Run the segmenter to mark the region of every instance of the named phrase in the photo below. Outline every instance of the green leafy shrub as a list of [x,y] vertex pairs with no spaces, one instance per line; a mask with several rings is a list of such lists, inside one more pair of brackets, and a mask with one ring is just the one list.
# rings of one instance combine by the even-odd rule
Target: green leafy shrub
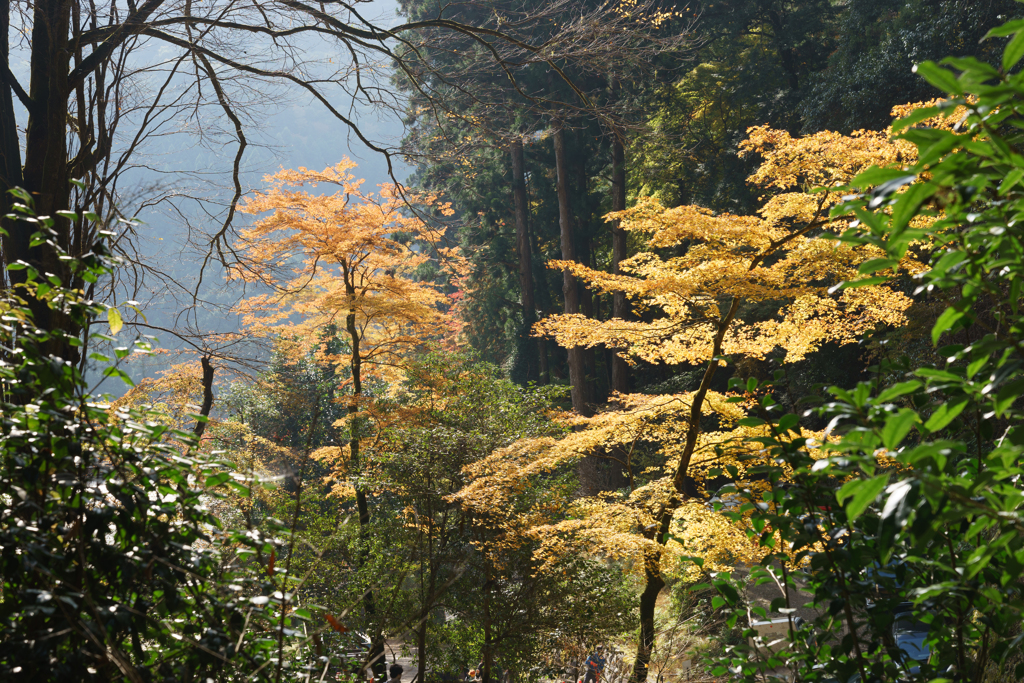
[[[998,67],[967,57],[917,65],[917,72],[950,97],[937,106],[915,112],[894,127],[919,150],[919,162],[911,168],[871,169],[853,181],[859,191],[833,212],[855,220],[841,239],[855,245],[874,244],[887,254],[861,267],[866,279],[846,286],[875,286],[898,277],[899,261],[911,249],[930,263],[928,271],[915,276],[919,299],[943,293],[951,302],[932,328],[932,343],[970,340],[940,347],[941,366],[879,368],[878,377],[904,374],[897,383],[863,382],[850,392],[832,387],[830,401],[815,410],[830,421],[831,437],[816,454],[801,431],[797,415],[780,416],[769,383],[758,388],[762,420],[772,426],[774,436],[760,440],[776,459],[753,472],[770,484],[763,494],[742,493],[761,543],[774,551],[751,575],[758,581],[779,580],[788,590],[766,610],[754,608],[751,619],[780,617],[813,598],[820,616],[799,628],[791,621],[790,648],[772,656],[741,642],[717,662],[719,674],[730,670],[741,680],[754,680],[776,667],[787,666],[802,681],[1021,680],[1024,549],[1024,426],[1020,425],[1024,375],[1024,311],[1021,306],[1024,265],[1024,76],[1013,71],[1024,54],[1024,21],[1013,21],[988,33],[990,37],[1011,36]],[[894,614],[906,609],[927,626],[927,659],[910,660],[893,637]],[[714,579],[721,601],[737,606],[731,622],[748,628],[741,590],[726,576]],[[927,125],[930,118],[957,115],[959,125],[950,130]]]
[[[25,299],[33,297],[65,312],[77,330],[105,315],[115,332],[119,317],[109,309],[62,285],[58,278],[27,268],[27,286],[0,299],[0,387],[2,391],[2,433],[0,443],[0,679],[6,681],[183,681],[281,679],[288,659],[298,657],[293,636],[300,611],[281,619],[291,577],[273,566],[281,541],[261,535],[224,529],[208,508],[235,479],[221,463],[200,454],[194,434],[170,430],[145,412],[124,410],[111,415],[106,405],[89,395],[77,366],[43,349],[79,347],[81,340],[59,329],[46,330],[35,328]],[[114,263],[100,243],[80,259],[63,258],[89,283],[108,275]],[[47,240],[53,220],[33,215],[28,195],[18,192],[18,229],[35,230],[35,245]],[[132,349],[119,346],[114,355],[124,358]],[[105,374],[123,374],[111,363]]]

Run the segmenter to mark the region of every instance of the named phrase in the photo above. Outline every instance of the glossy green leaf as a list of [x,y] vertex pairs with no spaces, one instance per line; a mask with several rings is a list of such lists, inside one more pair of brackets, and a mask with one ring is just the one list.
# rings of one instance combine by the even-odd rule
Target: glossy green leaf
[[968,399],[963,399],[955,403],[944,403],[938,407],[925,423],[924,428],[930,432],[935,432],[945,427],[960,414],[969,403]]
[[883,428],[881,433],[883,444],[887,450],[892,451],[896,450],[899,445],[916,423],[921,422],[920,418],[916,412],[908,408],[903,408],[896,413],[888,417]]
[[925,61],[915,65],[914,72],[921,76],[931,84],[943,92],[958,95],[964,94],[954,74],[949,70],[939,66],[933,62],[929,61]]
[[889,478],[888,473],[869,479],[856,479],[843,485],[837,495],[838,502],[843,503],[846,509],[848,518],[853,520],[859,517],[867,508],[878,497],[888,484]]
[[898,383],[884,390],[875,400],[879,403],[884,403],[918,390],[924,384],[916,379],[904,382]]
[[1024,30],[1016,33],[1006,46],[1004,50],[1002,61],[1002,69],[1007,72],[1013,69],[1024,55]]

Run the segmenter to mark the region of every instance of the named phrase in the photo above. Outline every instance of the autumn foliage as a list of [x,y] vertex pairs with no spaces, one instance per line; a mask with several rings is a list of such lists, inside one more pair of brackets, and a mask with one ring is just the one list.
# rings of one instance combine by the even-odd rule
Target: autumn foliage
[[[756,562],[765,552],[756,531],[730,519],[707,503],[715,492],[704,485],[712,473],[742,483],[747,469],[760,463],[755,440],[766,435],[760,419],[748,417],[754,395],[711,390],[715,374],[742,359],[766,359],[772,354],[783,363],[799,362],[826,343],[847,344],[878,327],[904,325],[911,298],[893,287],[846,287],[843,283],[860,279],[861,268],[886,256],[881,249],[831,240],[847,227],[848,219],[830,219],[830,210],[842,200],[837,190],[870,165],[914,162],[913,146],[890,139],[889,132],[860,131],[848,137],[828,132],[800,138],[766,127],[752,128],[742,152],[761,156],[762,164],[749,180],[767,195],[758,215],[740,216],[689,206],[666,208],[654,199],[642,199],[633,208],[607,216],[647,247],[622,263],[619,276],[570,261],[549,262],[551,269],[568,269],[595,293],[625,292],[636,316],[631,320],[595,320],[582,315],[554,315],[538,322],[534,334],[551,336],[563,347],[608,347],[635,364],[640,362],[704,369],[697,389],[673,395],[619,395],[611,406],[593,417],[566,416],[573,429],[566,437],[525,440],[497,452],[477,467],[484,471],[460,496],[499,508],[508,492],[520,490],[529,478],[596,454],[624,469],[627,489],[576,501],[568,520],[533,528],[548,561],[581,546],[592,552],[625,559],[645,576],[650,597],[641,597],[641,645],[632,676],[642,681],[653,646],[653,600],[664,584],[665,572],[692,573]],[[907,255],[894,268],[912,275],[924,267]]]
[[[408,352],[428,340],[440,338],[446,331],[443,309],[446,300],[445,283],[416,279],[417,270],[432,260],[447,265],[458,257],[446,244],[443,229],[435,229],[409,210],[410,203],[419,211],[451,211],[433,197],[402,195],[392,186],[382,186],[377,194],[362,192],[362,182],[349,173],[355,165],[347,160],[321,171],[283,170],[267,179],[271,187],[242,204],[243,213],[263,216],[243,232],[238,248],[243,256],[232,276],[270,288],[271,292],[250,297],[239,307],[249,334],[274,337],[300,344],[316,343],[319,331],[332,324],[347,330],[351,324],[359,341],[365,379],[395,380]],[[308,191],[301,188],[334,189],[332,194]]]

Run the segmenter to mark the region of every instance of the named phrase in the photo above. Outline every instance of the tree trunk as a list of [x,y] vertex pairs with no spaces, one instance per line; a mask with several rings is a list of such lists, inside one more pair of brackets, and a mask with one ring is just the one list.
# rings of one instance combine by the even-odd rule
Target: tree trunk
[[212,365],[208,356],[201,357],[201,365],[203,372],[202,381],[203,393],[204,397],[196,424],[193,431],[197,439],[201,439],[208,423],[209,417],[214,399],[212,387],[214,377],[215,369]]
[[417,668],[416,679],[417,683],[425,683],[426,644],[427,622],[427,615],[424,614],[417,630]]
[[482,599],[483,617],[483,640],[481,668],[481,677],[482,683],[491,683],[491,671],[493,663],[492,636],[491,593],[493,582],[486,556],[484,560],[487,573]]
[[[6,192],[15,187],[23,186],[21,156],[16,123],[12,88],[4,81],[0,79],[0,218],[10,213],[14,198]],[[0,0],[0,52],[6,63],[9,63],[10,0]],[[7,255],[18,248],[13,243],[17,236],[16,232],[3,236],[3,248],[6,264],[11,262]],[[4,221],[4,225],[10,233],[13,226]]]
[[[519,267],[519,275],[522,310],[522,329],[520,333],[522,337],[519,346],[521,352],[530,347],[529,338],[533,325],[536,320],[536,309],[532,268],[532,253],[529,229],[529,209],[525,176],[525,158],[522,138],[517,138],[511,142],[510,150],[512,163],[513,194],[515,215],[515,222]],[[528,362],[525,374],[526,379],[536,379],[539,375],[538,369],[539,357],[542,352],[542,340],[537,340],[537,362]]]
[[[588,196],[588,179],[586,169],[586,161],[585,145],[578,143],[580,135],[572,136],[576,142],[575,168],[576,180],[574,189],[576,204],[573,216],[576,222],[576,261],[593,268],[594,257],[592,247],[592,238],[589,228],[589,221],[585,218]],[[597,387],[594,381],[596,377],[596,350],[592,347],[584,349],[584,368],[586,400],[588,404],[602,403],[604,399],[598,395]],[[579,287],[580,311],[585,317],[594,320],[599,320],[594,294],[588,287]]]
[[[57,215],[58,211],[67,210],[69,193],[67,127],[69,86],[67,77],[69,61],[68,33],[70,29],[71,3],[67,0],[40,0],[33,5],[29,99],[31,103],[26,131],[24,165],[21,165],[13,112],[12,90],[6,84],[3,88],[0,122],[2,129],[0,151],[3,155],[1,190],[20,185],[31,195],[36,213],[53,218],[54,241],[66,251],[71,252],[69,221]],[[57,275],[65,286],[72,286],[69,268],[49,244],[30,246],[31,236],[39,227],[23,221],[3,221],[9,235],[3,238],[4,266],[24,260],[41,273]],[[64,312],[50,308],[45,301],[21,292],[26,299],[37,327],[49,331],[61,331],[77,336],[81,331]],[[78,354],[65,338],[58,336],[46,343],[44,353],[78,364]],[[10,8],[9,0],[4,0],[3,57],[9,61],[8,33]],[[10,285],[25,284],[27,272],[7,271]],[[0,205],[5,210],[10,208],[10,199],[5,198]]]
[[538,339],[539,359],[539,364],[540,384],[545,385],[550,384],[550,376],[548,364],[548,358],[546,342],[544,339]]
[[[359,400],[362,396],[361,375],[361,355],[360,348],[361,338],[356,321],[356,309],[351,307],[346,317],[346,328],[349,334],[351,346],[350,367],[353,390],[353,396],[348,408],[350,420],[350,464],[356,470],[360,465],[360,433]],[[360,529],[360,536],[363,546],[360,555],[361,564],[365,564],[369,556],[368,546],[370,533],[369,525],[371,521],[366,493],[358,482],[355,486]],[[376,628],[371,640],[368,666],[379,676],[384,675],[386,668],[383,639]],[[362,600],[367,623],[372,625],[376,612],[375,598],[373,590],[367,590]],[[351,281],[352,272],[345,269],[344,274],[347,294],[354,299],[356,295],[355,284]],[[365,680],[365,670],[360,670],[361,679]]]
[[519,262],[519,273],[523,320],[532,322],[535,318],[534,286],[533,286],[531,248],[528,225],[529,214],[525,177],[525,159],[523,143],[518,137],[511,144],[513,187],[513,194],[515,209],[515,224]]
[[[555,122],[554,142],[557,178],[557,189],[562,259],[566,261],[576,261],[573,236],[574,224],[571,205],[568,180],[568,170],[565,151],[564,133],[560,122]],[[568,355],[572,405],[574,410],[581,415],[590,415],[586,383],[583,347],[573,347],[568,349]],[[576,278],[567,268],[563,273],[564,310],[566,314],[578,314],[580,310],[580,297]]]
[[[623,211],[626,206],[626,181],[624,145],[621,131],[615,130],[613,134],[612,151],[612,211]],[[620,221],[614,221],[612,225],[612,260],[613,274],[622,274],[620,263],[627,258],[627,246],[626,233],[620,226]],[[628,394],[629,388],[628,364],[619,356],[613,353],[611,373],[611,391]],[[629,315],[625,294],[619,290],[613,293],[612,318],[627,320]]]
[[645,558],[645,573],[646,583],[640,598],[640,639],[632,673],[630,679],[630,683],[644,683],[647,679],[652,652],[655,644],[655,626],[654,617],[657,598],[665,584],[660,569],[661,550],[651,551]]
[[[720,355],[724,337],[732,322],[738,309],[739,299],[734,297],[728,310],[719,321],[713,343],[711,357],[699,387],[692,397],[685,444],[673,480],[673,494],[661,512],[657,537],[652,538],[660,545],[664,545],[667,541],[674,512],[688,495],[688,469],[700,431],[700,417],[703,403],[718,366],[716,358]],[[661,549],[645,556],[645,575],[647,583],[641,596],[640,607],[641,637],[630,683],[643,683],[646,679],[651,655],[655,642],[654,621],[654,609],[657,596],[664,584],[660,569]]]

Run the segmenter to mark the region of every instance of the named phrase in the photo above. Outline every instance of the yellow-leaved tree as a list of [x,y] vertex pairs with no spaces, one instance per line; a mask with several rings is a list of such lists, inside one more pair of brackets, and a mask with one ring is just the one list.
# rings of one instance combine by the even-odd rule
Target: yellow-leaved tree
[[[647,582],[640,598],[641,632],[631,680],[645,681],[654,643],[654,607],[668,571],[676,570],[685,557],[716,570],[757,559],[763,551],[749,536],[772,531],[734,524],[708,504],[703,483],[709,472],[721,470],[737,482],[758,459],[748,439],[766,435],[759,419],[746,415],[750,408],[771,409],[770,398],[757,405],[753,391],[729,395],[711,390],[717,369],[743,359],[762,359],[781,348],[785,364],[801,360],[825,343],[850,343],[878,325],[903,325],[911,299],[895,289],[883,287],[842,288],[841,282],[857,280],[860,266],[885,255],[871,247],[852,247],[826,238],[847,228],[848,220],[829,219],[829,210],[841,199],[837,190],[868,166],[913,163],[913,146],[890,139],[890,131],[860,131],[846,137],[829,131],[800,138],[766,127],[751,128],[742,152],[761,155],[762,164],[749,180],[765,190],[764,203],[756,216],[723,215],[693,205],[666,209],[653,199],[642,199],[634,208],[608,215],[646,244],[646,250],[621,263],[622,275],[605,273],[574,262],[552,261],[551,268],[566,269],[599,293],[626,292],[638,320],[592,320],[580,315],[553,316],[537,323],[534,333],[552,336],[565,348],[604,345],[618,350],[628,360],[703,368],[696,390],[670,395],[619,395],[610,408],[592,417],[567,416],[574,429],[567,437],[525,440],[501,450],[474,466],[476,477],[458,496],[464,505],[500,506],[507,493],[522,488],[528,478],[596,453],[620,461],[629,484],[626,490],[577,500],[569,520],[532,528],[550,558],[581,548],[630,560]],[[909,257],[891,267],[907,273],[917,272],[922,265]]]
[[[267,178],[270,188],[242,204],[241,212],[261,216],[244,232],[237,248],[241,258],[232,276],[267,288],[268,293],[252,296],[239,305],[246,333],[271,339],[279,351],[297,358],[311,354],[318,363],[335,366],[338,380],[330,395],[347,406],[347,418],[336,423],[336,444],[315,450],[310,456],[329,466],[336,495],[354,498],[365,538],[370,520],[369,497],[358,475],[363,466],[361,444],[376,433],[381,416],[374,413],[368,387],[379,394],[398,384],[411,353],[429,342],[443,339],[451,329],[445,313],[447,298],[444,270],[459,261],[455,250],[445,247],[445,234],[414,215],[409,206],[448,214],[451,210],[431,196],[401,194],[395,187],[384,185],[378,193],[365,193],[351,172],[354,164],[347,160],[321,171],[283,170]],[[367,617],[372,621],[375,610],[373,591],[368,591],[363,599]],[[374,635],[371,662],[384,650],[379,633]],[[340,347],[321,340],[342,339]]]

